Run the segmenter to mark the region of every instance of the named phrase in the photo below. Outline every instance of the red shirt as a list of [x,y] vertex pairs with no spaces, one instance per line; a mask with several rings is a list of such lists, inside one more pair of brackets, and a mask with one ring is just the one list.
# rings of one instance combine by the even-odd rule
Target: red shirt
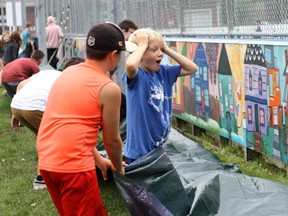
[[19,58],[7,64],[4,68],[2,72],[2,82],[9,83],[9,82],[20,81],[24,80],[30,77],[34,74],[38,73],[40,70],[40,69],[35,60],[31,58]]

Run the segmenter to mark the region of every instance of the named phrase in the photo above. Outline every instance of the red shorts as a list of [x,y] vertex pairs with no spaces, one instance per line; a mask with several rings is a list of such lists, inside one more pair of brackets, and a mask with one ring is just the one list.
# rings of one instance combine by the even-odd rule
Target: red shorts
[[102,203],[98,182],[96,174],[96,170],[78,173],[59,173],[41,170],[40,171],[41,175],[43,178],[52,199],[58,211],[61,216],[70,216],[74,215],[81,216],[79,215],[92,216],[106,216],[108,215]]

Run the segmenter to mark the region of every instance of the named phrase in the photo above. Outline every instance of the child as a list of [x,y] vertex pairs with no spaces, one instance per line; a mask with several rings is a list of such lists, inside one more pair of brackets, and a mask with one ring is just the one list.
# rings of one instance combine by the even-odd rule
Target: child
[[[122,163],[122,142],[119,132],[119,123],[121,92],[119,87],[107,76],[107,72],[114,70],[121,58],[121,51],[128,51],[123,34],[120,28],[114,24],[108,23],[102,23],[92,27],[88,33],[86,41],[86,54],[87,58],[85,62],[65,69],[59,77],[54,83],[49,94],[45,111],[39,129],[37,139],[38,165],[42,176],[53,201],[60,215],[108,215],[103,205],[98,184],[95,167],[95,162],[98,167],[102,167],[102,171],[110,168],[117,173],[124,174],[124,169]],[[111,162],[104,160],[96,150],[97,136],[100,128],[102,128],[104,144],[107,153]]]
[[[139,48],[127,58],[126,65],[126,73],[122,78],[126,85],[127,107],[127,136],[126,144],[124,148],[124,155],[127,159],[128,164],[140,157],[146,154],[155,148],[160,147],[167,139],[170,131],[172,115],[172,87],[179,76],[184,76],[192,74],[198,70],[197,65],[187,58],[169,48],[160,34],[150,29],[138,29],[130,36],[129,41],[136,43]],[[178,64],[173,66],[160,64],[164,54],[166,54],[175,60]]]

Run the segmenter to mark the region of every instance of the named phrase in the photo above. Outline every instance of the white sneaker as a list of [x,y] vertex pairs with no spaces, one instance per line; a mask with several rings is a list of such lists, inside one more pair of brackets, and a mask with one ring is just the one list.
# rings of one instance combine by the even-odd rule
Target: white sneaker
[[40,190],[45,189],[47,188],[45,183],[41,176],[37,176],[36,180],[35,178],[33,184],[33,188],[36,190]]

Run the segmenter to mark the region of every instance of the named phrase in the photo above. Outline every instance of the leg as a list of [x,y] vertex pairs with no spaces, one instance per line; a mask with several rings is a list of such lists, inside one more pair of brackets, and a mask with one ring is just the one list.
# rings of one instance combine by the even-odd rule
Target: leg
[[3,86],[7,92],[8,96],[12,99],[16,93],[16,90],[18,85],[13,86],[15,85],[10,85],[7,83],[2,83]]
[[107,216],[107,213],[102,203],[98,182],[96,174],[96,170],[78,173],[58,173],[39,170],[46,184],[47,188],[54,203],[60,215],[86,215]]

